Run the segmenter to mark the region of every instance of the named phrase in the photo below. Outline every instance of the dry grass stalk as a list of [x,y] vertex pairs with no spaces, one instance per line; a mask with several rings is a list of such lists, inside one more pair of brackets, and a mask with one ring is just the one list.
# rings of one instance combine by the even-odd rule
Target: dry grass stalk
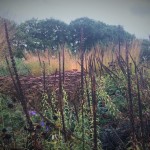
[[59,53],[59,103],[60,111],[62,119],[63,130],[64,134],[64,139],[66,143],[67,139],[66,130],[65,124],[65,120],[63,110],[63,98],[62,85],[61,72],[61,64],[60,51]]
[[[126,57],[127,71],[127,77],[128,91],[129,106],[129,111],[130,117],[129,115],[131,125],[133,140],[133,144],[135,144],[136,139],[135,134],[135,123],[134,118],[133,107],[133,103],[132,90],[131,75],[131,70],[129,66],[129,56],[128,43],[126,43]],[[132,146],[134,147],[135,145]]]
[[13,82],[17,84],[13,85],[17,87],[16,90],[18,91],[16,91],[18,95],[20,101],[22,105],[23,110],[26,116],[27,122],[31,128],[33,127],[32,122],[30,118],[29,113],[27,109],[27,104],[22,88],[21,84],[17,70],[15,61],[13,55],[9,39],[8,31],[6,22],[4,22],[5,31],[7,43],[10,57],[12,66],[15,76],[15,78],[16,82]]

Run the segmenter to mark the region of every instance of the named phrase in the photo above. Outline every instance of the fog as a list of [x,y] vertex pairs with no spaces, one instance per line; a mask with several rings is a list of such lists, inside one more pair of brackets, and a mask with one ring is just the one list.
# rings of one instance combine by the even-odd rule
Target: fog
[[89,17],[89,18],[101,21],[107,24],[114,25],[122,25],[124,28],[126,30],[132,34],[135,34],[137,38],[147,38],[150,34],[150,0],[81,0],[31,0],[0,0],[0,16],[16,21],[18,23],[20,23],[26,20],[33,18],[43,19],[48,18],[52,18],[59,19],[67,23],[77,18],[84,17]]

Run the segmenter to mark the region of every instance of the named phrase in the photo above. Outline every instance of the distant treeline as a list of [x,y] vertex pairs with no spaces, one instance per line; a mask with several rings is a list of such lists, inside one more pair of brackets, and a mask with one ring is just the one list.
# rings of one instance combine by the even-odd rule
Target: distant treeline
[[131,40],[136,37],[125,31],[123,27],[119,25],[119,26],[108,25],[102,22],[93,20],[86,17],[82,18],[80,18],[70,22],[70,24],[67,24],[59,20],[53,19],[47,19],[43,20],[33,19],[26,21],[18,26],[15,40],[16,38],[16,43],[20,49],[25,48],[28,50],[34,51],[36,49],[40,50],[44,50],[47,48],[53,50],[58,50],[59,46],[61,46],[65,44],[73,51],[77,51],[80,47],[81,37],[83,42],[82,49],[85,50],[89,50],[94,46],[97,44],[106,45],[111,44],[109,43],[117,44],[118,42],[123,43],[127,40]]
[[[16,57],[23,57],[23,50],[31,51],[33,52],[38,50],[40,51],[48,49],[55,53],[58,50],[63,46],[67,46],[71,50],[76,53],[80,49],[87,51],[97,45],[104,46],[112,45],[116,46],[120,44],[121,46],[127,41],[131,41],[137,37],[124,30],[123,26],[117,25],[119,26],[113,25],[108,25],[102,22],[93,20],[86,17],[82,18],[76,19],[67,24],[62,21],[54,19],[45,19],[39,20],[34,18],[26,21],[18,25],[14,22],[6,19],[9,29],[10,37],[12,45],[15,50]],[[141,61],[150,61],[150,40],[142,40],[141,53],[140,57]],[[3,32],[4,32],[3,27],[3,23],[4,19],[0,17],[0,50],[6,49],[5,44],[5,40]],[[81,43],[82,40],[82,45]]]

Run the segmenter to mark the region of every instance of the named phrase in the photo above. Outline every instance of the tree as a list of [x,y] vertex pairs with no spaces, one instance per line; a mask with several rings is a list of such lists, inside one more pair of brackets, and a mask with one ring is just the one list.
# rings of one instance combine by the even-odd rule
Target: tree
[[81,36],[81,28],[83,31],[83,47],[84,51],[86,50],[90,50],[96,42],[96,32],[95,28],[96,26],[96,22],[93,20],[86,17],[82,18],[80,18],[75,20],[70,23],[69,28],[69,42],[70,46],[73,50],[74,51],[78,50],[80,46],[81,38],[80,40]]
[[54,50],[58,49],[59,44],[65,43],[67,39],[67,24],[61,21],[53,19],[39,20],[32,18],[34,19],[29,20],[24,23],[21,24],[18,29],[17,36],[16,36],[19,42],[20,39],[20,44],[26,48],[28,50],[30,50],[34,51],[36,49],[45,50],[46,48],[50,48]]
[[145,61],[146,62],[150,61],[150,41],[146,40],[143,40],[141,46],[141,50],[140,59],[143,63]]
[[59,46],[64,48],[65,42],[74,52],[76,51],[80,48],[81,34],[81,28],[83,31],[83,47],[84,51],[89,50],[94,46],[99,43],[100,44],[107,45],[111,43],[116,44],[118,43],[118,40],[122,43],[126,41],[126,38],[131,39],[134,37],[130,34],[124,30],[122,26],[117,26],[107,25],[104,23],[90,19],[86,17],[83,17],[70,22],[69,26],[65,23],[59,20],[53,19],[40,20],[34,19],[34,18],[23,23],[18,26],[18,31],[16,35],[16,42],[18,46],[20,49],[25,48],[29,50],[33,51],[37,49],[41,50],[45,50],[46,48],[50,49],[54,52],[59,49]]
[[26,48],[27,50],[34,51],[37,49],[42,49],[42,44],[40,38],[37,36],[39,36],[38,33],[40,29],[38,27],[38,20],[33,18],[33,19],[27,21],[19,25],[18,30],[17,28],[16,40],[16,44],[19,46],[17,47],[22,49]]

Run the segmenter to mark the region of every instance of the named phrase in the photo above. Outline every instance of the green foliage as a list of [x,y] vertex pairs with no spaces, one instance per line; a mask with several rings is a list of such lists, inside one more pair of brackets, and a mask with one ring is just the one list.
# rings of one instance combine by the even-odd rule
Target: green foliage
[[94,20],[87,18],[81,18],[77,19],[71,22],[69,26],[70,35],[69,40],[70,40],[70,44],[74,50],[78,50],[80,48],[81,42],[81,35],[82,33],[80,32],[83,32],[83,39],[84,43],[83,48],[85,50],[87,49],[91,49],[96,42],[97,44],[96,37],[96,30],[95,26],[96,24]]
[[49,48],[53,50],[57,50],[59,45],[64,44],[67,42],[68,31],[67,26],[64,22],[54,19],[38,20],[36,19],[31,19],[19,25],[16,36],[16,40],[18,44],[18,47],[20,47],[20,49],[25,49],[33,51],[38,50],[44,50],[47,48]]
[[[22,59],[16,58],[15,59],[18,72],[19,75],[26,75],[30,74],[30,69],[26,66],[28,65],[25,65]],[[8,69],[7,66],[6,62],[4,61],[3,60],[0,64],[0,76],[5,76],[10,74]]]
[[[84,89],[83,100],[81,100],[81,89],[78,90],[77,94],[78,94],[77,98],[74,103],[69,100],[71,99],[63,87],[63,96],[62,103],[64,118],[65,126],[68,137],[67,141],[64,141],[64,133],[62,123],[62,118],[59,103],[58,89],[53,90],[51,89],[47,89],[46,93],[39,93],[42,95],[40,100],[35,105],[36,111],[30,115],[34,128],[26,127],[24,130],[21,126],[26,124],[22,110],[20,104],[15,103],[13,108],[12,106],[12,100],[6,97],[1,97],[1,105],[0,118],[1,122],[0,129],[6,128],[10,133],[12,137],[10,144],[14,140],[19,148],[33,149],[31,148],[38,149],[38,147],[46,150],[50,149],[54,150],[57,149],[66,150],[72,149],[79,150],[83,148],[83,139],[85,143],[84,145],[85,149],[89,150],[93,148],[94,130],[93,107],[93,103],[91,85],[91,78],[87,74],[86,78],[88,83]],[[109,132],[117,134],[118,138],[118,133],[116,132],[120,127],[118,122],[120,122],[128,120],[127,95],[127,80],[123,74],[118,70],[115,77],[113,73],[111,77],[105,72],[101,77],[97,75],[96,78],[96,101],[96,124],[97,132],[98,150],[102,150],[101,135],[105,136],[105,130]],[[138,117],[137,94],[137,87],[135,81],[135,76],[131,70],[132,80],[132,92],[135,95],[132,95],[134,103],[134,108],[135,122]],[[18,71],[21,70],[22,62],[20,58],[16,60]],[[145,112],[149,112],[149,108],[143,103],[144,108],[143,111]],[[87,88],[89,91],[89,100],[91,105],[89,106],[87,95]],[[132,148],[132,146],[134,141],[130,140],[132,141],[128,141]],[[3,140],[0,144],[6,145]],[[117,128],[113,127],[112,128],[113,122]],[[106,138],[109,138],[109,133]],[[24,72],[20,71],[20,74]],[[84,140],[83,137],[83,132],[84,134]]]
[[21,59],[24,58],[24,53],[23,48],[21,48],[17,47],[14,52],[14,56],[17,58]]
[[124,77],[123,78],[122,74],[120,74],[120,77],[122,77],[122,82],[117,82],[113,79],[109,77],[111,76],[106,76],[105,79],[105,90],[111,99],[111,100],[121,112],[124,111],[126,111],[127,106],[126,93],[127,90],[126,85],[126,81]]
[[19,76],[20,75],[28,75],[30,72],[29,68],[25,65],[22,59],[20,59],[16,58],[15,62],[16,60],[16,64]]
[[9,74],[6,63],[3,61],[0,63],[0,76],[5,76]]
[[[82,139],[82,112],[80,108],[78,112],[79,119],[77,122],[77,118],[73,106],[69,106],[68,97],[64,89],[63,90],[63,99],[64,105],[63,109],[65,121],[65,127],[71,131],[75,136],[71,137],[71,139],[65,143],[63,142],[63,138],[62,133],[61,135],[59,131],[56,131],[52,129],[51,136],[53,137],[49,143],[48,144],[45,140],[44,142],[45,144],[47,143],[46,147],[48,147],[48,145],[53,149],[59,149],[59,148],[63,150],[70,149],[70,147],[77,150],[82,148],[82,140],[78,140],[81,139]],[[62,129],[62,122],[60,113],[59,109],[55,107],[55,115],[56,116],[58,117],[56,121],[55,119],[53,122],[54,117],[52,115],[54,112],[52,111],[52,107],[50,106],[48,102],[48,98],[46,94],[44,94],[42,100],[42,108],[41,113],[42,111],[44,116],[45,116],[52,121],[55,125],[61,129]],[[85,145],[85,149],[90,150],[92,145],[91,141],[93,138],[92,134],[93,130],[92,123],[92,117],[89,117],[90,113],[88,108],[87,110],[87,104],[85,104],[83,108],[84,108],[84,126],[85,130],[84,131],[86,144]],[[99,140],[99,146],[98,150],[101,150],[101,143]],[[51,102],[52,104],[56,103],[55,100],[55,99],[50,99],[52,100]],[[54,96],[50,97],[52,98]]]
[[1,129],[5,127],[5,128],[9,127],[13,129],[13,130],[17,130],[22,128],[22,126],[25,122],[22,111],[22,107],[21,109],[20,105],[13,103],[13,101],[7,97],[2,98],[2,97],[0,98],[1,102],[1,109],[0,113],[3,120],[3,125],[2,123],[0,127]]
[[[14,138],[14,134],[18,135],[17,134],[18,131],[22,130],[22,128],[25,124],[25,118],[22,112],[23,112],[21,106],[16,103],[15,103],[8,97],[1,95],[0,96],[0,128],[1,133],[0,140],[0,146],[2,149],[2,146],[5,142],[4,138],[7,134],[7,137],[10,137],[10,140],[8,142],[6,147],[8,146],[12,147],[13,142],[11,141],[16,140],[16,141],[19,146],[21,140],[19,135]],[[2,131],[6,130],[6,133]],[[21,138],[23,139],[22,136]]]
[[105,80],[103,79],[101,79],[97,92],[98,92],[97,96],[98,94],[98,100],[99,98],[100,102],[104,102],[105,104],[105,106],[108,110],[109,114],[118,119],[121,118],[121,113],[118,108],[116,104],[114,103],[113,102],[111,98],[105,90],[105,85],[106,87]]
[[59,46],[60,45],[64,45],[65,43],[74,51],[78,51],[79,48],[80,50],[81,32],[81,28],[83,31],[83,39],[84,43],[83,48],[84,50],[88,50],[90,49],[97,44],[101,44],[106,45],[110,43],[114,43],[114,44],[118,43],[118,38],[122,44],[126,39],[131,40],[135,37],[134,36],[125,31],[122,26],[117,26],[107,25],[104,23],[90,19],[86,17],[82,17],[84,18],[80,18],[73,21],[68,25],[65,23],[59,20],[53,19],[40,20],[34,19],[34,18],[23,23],[19,25],[16,33],[14,42],[17,48],[21,51],[25,49],[28,50],[34,51],[38,49],[39,50],[44,50],[47,48],[53,50],[58,50]]
[[140,56],[141,54],[140,58],[142,62],[145,62],[150,61],[150,41],[148,40],[143,40],[142,43],[141,48],[141,52]]

